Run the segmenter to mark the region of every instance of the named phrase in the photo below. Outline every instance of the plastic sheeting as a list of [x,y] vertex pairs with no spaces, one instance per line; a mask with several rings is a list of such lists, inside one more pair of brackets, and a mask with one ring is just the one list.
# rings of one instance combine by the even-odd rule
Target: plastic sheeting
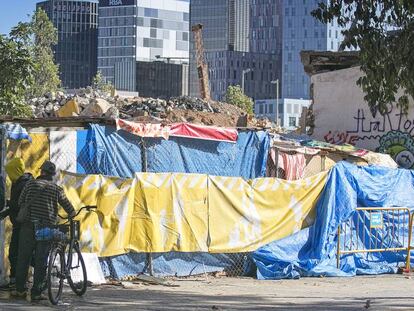
[[[241,177],[248,179],[265,176],[268,151],[270,140],[268,133],[263,132],[240,132],[236,144],[227,142],[207,141],[177,137],[171,137],[168,141],[154,138],[144,139],[146,151],[148,172],[172,172],[195,173]],[[84,174],[102,174],[123,177],[132,177],[134,173],[142,171],[141,154],[139,148],[140,139],[123,131],[115,132],[115,128],[106,127],[92,124],[90,129],[86,131],[78,131],[77,140],[77,172]],[[155,273],[163,275],[186,275],[212,271],[220,271],[231,265],[232,259],[227,254],[191,253],[152,254],[157,258],[153,263]],[[130,274],[140,273],[145,265],[146,254],[129,254],[106,258],[102,265],[112,267],[110,275],[120,277]],[[203,262],[203,272],[201,270],[199,262]],[[179,264],[187,261],[187,265]]]
[[118,132],[114,127],[95,125],[97,124],[90,124],[91,129],[87,132],[86,139],[84,131],[79,132],[78,143],[81,147],[78,154],[78,173],[95,174],[100,174],[127,178],[133,176],[135,172],[142,172],[142,163],[140,143],[141,139],[130,133],[122,131]]
[[[175,276],[179,277],[197,275],[219,271],[234,271],[242,268],[247,274],[249,266],[249,258],[244,254],[222,254],[167,252],[169,253],[162,253],[152,254],[153,274],[161,277],[168,276]],[[129,253],[131,254],[114,257],[101,258],[101,266],[105,276],[110,276],[119,279],[148,270],[147,261],[147,254],[143,253]]]
[[[40,167],[45,161],[50,159],[50,144],[48,134],[42,133],[30,133],[31,142],[24,140],[20,145],[20,156],[25,163],[26,167],[26,171],[32,174],[36,177],[40,175]],[[18,152],[16,156],[19,156]]]
[[70,201],[77,207],[89,205],[97,205],[98,214],[86,214],[81,223],[82,235],[80,241],[83,252],[95,252],[101,257],[115,256],[133,251],[145,253],[184,252],[235,253],[251,252],[273,240],[288,236],[314,223],[316,202],[325,184],[326,172],[300,181],[287,181],[276,179],[261,178],[246,181],[241,178],[210,176],[203,174],[163,173],[136,173],[135,179],[122,179],[118,177],[105,177],[101,175],[82,175],[67,173],[61,173],[60,181]]
[[77,135],[76,131],[52,131],[49,133],[50,147],[50,159],[56,166],[58,170],[73,172],[76,172],[77,155],[76,153]]
[[[409,170],[384,168],[375,166],[365,167],[360,167],[344,162],[340,162],[331,171],[326,185],[317,207],[317,217],[314,225],[282,240],[276,241],[257,250],[253,255],[257,268],[257,275],[259,279],[272,279],[295,278],[302,276],[351,276],[359,274],[369,274],[392,273],[396,272],[397,264],[405,261],[404,252],[392,253],[393,252],[365,254],[360,253],[347,255],[342,257],[340,269],[336,269],[337,233],[338,225],[352,217],[356,217],[355,208],[360,207],[380,207],[401,206],[414,208],[414,172]],[[359,231],[359,243],[368,247],[369,239],[361,237],[367,234],[367,229]]]
[[[172,137],[168,140],[160,138],[143,138],[147,161],[147,166],[145,171],[159,173],[163,172],[196,173],[214,175],[240,177],[251,179],[265,176],[268,151],[270,140],[268,133],[263,131],[255,132],[240,132],[236,143],[199,140],[190,138]],[[133,177],[134,173],[142,171],[141,138],[124,131],[116,131],[114,127],[96,125],[92,124],[86,136],[82,130],[78,135],[78,146],[82,146],[78,153],[78,173],[89,174],[99,174],[122,177]]]
[[0,127],[4,128],[5,130],[5,136],[7,139],[14,140],[21,140],[25,139],[30,141],[31,142],[32,140],[26,129],[21,126],[20,124],[16,123],[5,123],[7,124],[0,125]]
[[146,139],[146,148],[148,165],[147,172],[172,172],[195,173],[224,176],[241,177],[247,179],[251,179],[265,176],[266,170],[266,165],[270,140],[267,132],[240,132],[236,143],[222,142],[201,140],[177,137],[172,137],[168,140],[156,139]]

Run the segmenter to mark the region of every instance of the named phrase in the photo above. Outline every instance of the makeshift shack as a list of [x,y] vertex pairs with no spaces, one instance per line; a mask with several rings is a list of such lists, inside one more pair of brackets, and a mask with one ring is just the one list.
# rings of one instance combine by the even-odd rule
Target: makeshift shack
[[[98,205],[97,213],[81,214],[81,246],[83,252],[97,254],[105,276],[120,279],[146,272],[160,276],[185,276],[222,271],[228,275],[241,275],[252,271],[251,253],[262,250],[276,241],[282,241],[311,227],[315,221],[323,221],[317,209],[330,185],[325,183],[337,169],[327,170],[336,162],[346,158],[361,164],[377,161],[377,157],[364,151],[329,145],[303,138],[286,136],[272,137],[265,129],[221,128],[185,123],[167,124],[138,123],[122,120],[110,120],[99,118],[50,118],[46,120],[8,120],[2,124],[8,126],[20,123],[27,133],[16,141],[10,140],[2,148],[2,161],[17,155],[24,159],[28,170],[36,176],[43,161],[49,159],[55,162],[60,172],[57,179],[77,209],[84,205]],[[269,161],[284,161],[289,157],[280,155],[300,154],[301,170],[289,169],[285,161],[283,168],[284,178],[266,178],[272,175]],[[394,167],[395,163],[379,156],[380,162],[386,166]],[[0,243],[7,243],[9,236],[0,233]],[[7,137],[3,130],[2,142]],[[257,266],[260,258],[255,256]],[[4,267],[4,253],[1,258]],[[3,267],[1,277],[5,276]]]

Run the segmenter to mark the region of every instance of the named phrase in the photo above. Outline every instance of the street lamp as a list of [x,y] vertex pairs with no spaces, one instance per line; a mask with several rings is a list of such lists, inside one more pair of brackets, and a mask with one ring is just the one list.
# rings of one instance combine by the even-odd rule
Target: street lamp
[[271,81],[271,84],[276,84],[276,125],[279,125],[279,79]]
[[242,87],[243,94],[245,94],[245,75],[250,72],[253,71],[250,68],[242,70],[242,84],[241,89]]

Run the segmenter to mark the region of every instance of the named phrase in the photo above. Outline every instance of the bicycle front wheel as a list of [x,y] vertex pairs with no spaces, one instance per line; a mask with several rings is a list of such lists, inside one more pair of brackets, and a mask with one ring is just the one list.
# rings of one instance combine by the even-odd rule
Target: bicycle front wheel
[[57,305],[61,297],[63,289],[63,284],[65,276],[64,268],[65,266],[65,257],[63,249],[60,247],[54,247],[51,251],[49,257],[47,277],[48,287],[48,295],[49,299],[52,304]]
[[74,293],[80,296],[84,295],[87,289],[87,275],[85,263],[79,248],[79,244],[75,244],[72,249],[71,255],[72,257],[71,264],[69,268],[68,278],[68,282],[70,286]]

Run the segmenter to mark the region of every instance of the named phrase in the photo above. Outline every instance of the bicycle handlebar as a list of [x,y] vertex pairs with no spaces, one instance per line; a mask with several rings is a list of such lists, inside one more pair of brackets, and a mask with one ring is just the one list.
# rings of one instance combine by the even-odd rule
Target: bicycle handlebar
[[[85,206],[81,208],[80,208],[73,218],[77,217],[80,213],[81,211],[85,209],[86,210],[89,212],[93,210],[97,209],[97,206]],[[58,214],[59,218],[63,219],[64,220],[70,220],[70,218],[68,217],[64,217]]]

